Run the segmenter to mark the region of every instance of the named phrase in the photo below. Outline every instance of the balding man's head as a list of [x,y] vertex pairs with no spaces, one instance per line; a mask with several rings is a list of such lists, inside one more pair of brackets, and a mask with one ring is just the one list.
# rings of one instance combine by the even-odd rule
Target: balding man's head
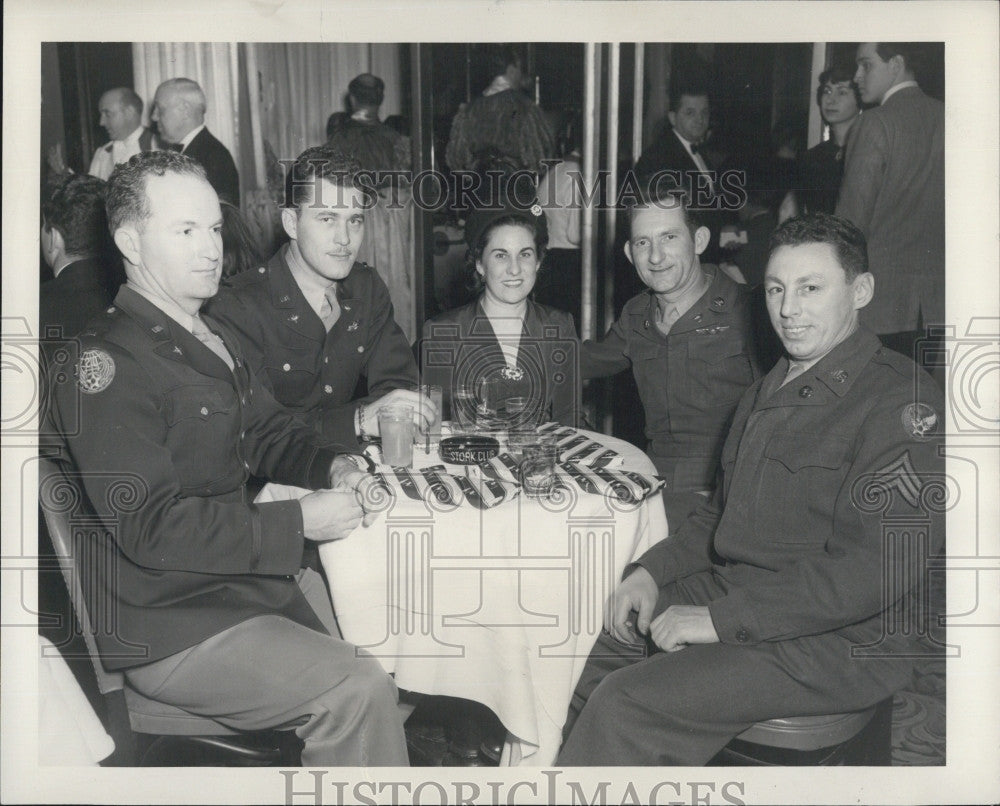
[[169,143],[178,143],[191,131],[204,123],[206,101],[204,93],[197,82],[186,78],[174,78],[161,83],[155,93],[151,119],[156,122],[161,139]]
[[99,100],[99,123],[108,133],[111,140],[123,140],[140,126],[143,106],[143,101],[131,88],[119,87],[106,91]]

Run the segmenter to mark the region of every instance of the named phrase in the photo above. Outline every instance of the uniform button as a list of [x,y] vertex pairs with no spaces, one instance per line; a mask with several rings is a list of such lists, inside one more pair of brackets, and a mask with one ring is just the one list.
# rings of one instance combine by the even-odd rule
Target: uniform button
[[328,384],[324,386],[324,392],[328,394],[332,394],[333,388],[331,385]]
[[291,366],[289,363],[285,363],[282,368],[283,370],[287,372],[291,370]]
[[245,395],[241,397],[241,404],[244,406],[248,405],[247,404],[247,399],[246,395]]
[[200,412],[203,416],[207,416],[209,412],[207,407],[203,406],[200,410]]
[[799,396],[803,398],[808,398],[812,396],[813,392],[812,388],[807,385],[800,388],[799,392]]
[[362,353],[364,352],[364,347],[363,345],[359,345],[357,348],[357,352]]
[[250,467],[248,463],[249,462],[244,461],[243,463],[245,468],[248,472],[250,471]]
[[244,430],[240,432],[240,436],[239,437],[241,441],[245,439],[246,434],[245,430]]
[[263,274],[266,273],[266,269],[265,267],[261,267],[258,269],[259,273]]
[[749,631],[745,627],[741,627],[737,629],[735,634],[736,640],[740,643],[745,643],[750,639]]
[[327,356],[328,357],[324,357],[324,364],[328,364],[329,362],[329,357]]

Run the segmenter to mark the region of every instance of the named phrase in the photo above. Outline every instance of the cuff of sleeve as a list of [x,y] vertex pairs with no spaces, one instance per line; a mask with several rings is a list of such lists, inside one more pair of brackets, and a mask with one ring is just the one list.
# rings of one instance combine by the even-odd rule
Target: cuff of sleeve
[[307,476],[307,488],[313,490],[328,489],[330,485],[330,472],[332,463],[337,456],[344,451],[331,447],[319,447],[316,451],[310,463]]
[[260,535],[260,551],[256,561],[251,563],[251,572],[272,575],[293,575],[298,573],[302,560],[304,545],[304,532],[301,505],[295,500],[266,502],[254,506],[259,521]]
[[737,590],[708,604],[711,617],[720,641],[727,644],[748,645],[756,644],[764,640],[757,620],[747,602],[743,591]]

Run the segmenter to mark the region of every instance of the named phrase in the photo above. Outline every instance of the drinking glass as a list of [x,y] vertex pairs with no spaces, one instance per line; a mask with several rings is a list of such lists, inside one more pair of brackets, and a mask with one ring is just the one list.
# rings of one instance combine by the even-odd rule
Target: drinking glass
[[410,406],[385,406],[378,409],[378,418],[383,462],[394,467],[411,467],[413,462],[414,420],[413,421],[414,409]]

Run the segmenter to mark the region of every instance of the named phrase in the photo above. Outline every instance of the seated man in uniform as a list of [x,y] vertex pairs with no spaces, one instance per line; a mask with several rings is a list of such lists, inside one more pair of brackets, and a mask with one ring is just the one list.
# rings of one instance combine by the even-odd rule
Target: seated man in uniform
[[[89,499],[102,521],[78,559],[90,613],[116,614],[114,634],[97,635],[105,667],[123,670],[128,683],[145,696],[244,731],[297,723],[304,765],[406,765],[407,756],[395,685],[376,660],[338,638],[324,584],[315,572],[300,569],[304,544],[343,538],[365,517],[355,490],[367,477],[350,455],[322,446],[320,436],[277,404],[255,377],[234,335],[198,310],[216,293],[222,269],[221,213],[218,198],[199,163],[177,153],[164,151],[138,154],[112,172],[106,197],[109,226],[125,261],[127,280],[112,305],[82,332],[76,382],[58,385],[53,416]],[[317,490],[298,501],[251,504],[244,485],[250,473]]]
[[[906,684],[920,634],[913,629],[924,588],[917,550],[927,528],[931,555],[943,549],[944,503],[926,492],[941,484],[943,465],[935,432],[943,406],[935,386],[912,361],[883,347],[876,336],[858,325],[859,311],[872,299],[875,281],[868,271],[865,239],[853,224],[825,213],[788,221],[775,232],[765,279],[768,313],[788,355],[743,395],[722,454],[723,485],[682,526],[628,567],[610,605],[608,629],[591,654],[574,695],[559,761],[563,765],[702,765],[754,722],[784,716],[825,714],[866,709]],[[906,531],[888,528],[898,515],[908,524]],[[913,390],[926,388],[928,397],[917,401]]]
[[[387,286],[370,265],[354,262],[365,233],[365,196],[355,181],[360,168],[355,160],[325,146],[306,149],[291,167],[286,182],[286,206],[280,219],[291,240],[274,255],[267,266],[234,276],[208,309],[212,316],[230,327],[237,335],[253,369],[282,405],[304,415],[323,435],[341,444],[358,446],[360,439],[378,435],[377,408],[387,405],[413,405],[416,424],[433,411],[430,401],[411,390],[417,385],[417,367],[407,340],[395,320]],[[367,396],[353,399],[360,378],[366,380]]]
[[742,393],[759,376],[752,335],[749,292],[713,265],[702,265],[699,257],[708,244],[709,230],[700,222],[684,191],[664,185],[663,193],[652,192],[629,211],[631,235],[623,250],[647,289],[629,300],[605,337],[599,342],[586,341],[582,346],[581,367],[583,379],[608,376],[632,367],[644,411],[647,451],[659,474],[665,477],[664,501],[670,526],[675,529],[713,487],[721,449],[733,412]]

